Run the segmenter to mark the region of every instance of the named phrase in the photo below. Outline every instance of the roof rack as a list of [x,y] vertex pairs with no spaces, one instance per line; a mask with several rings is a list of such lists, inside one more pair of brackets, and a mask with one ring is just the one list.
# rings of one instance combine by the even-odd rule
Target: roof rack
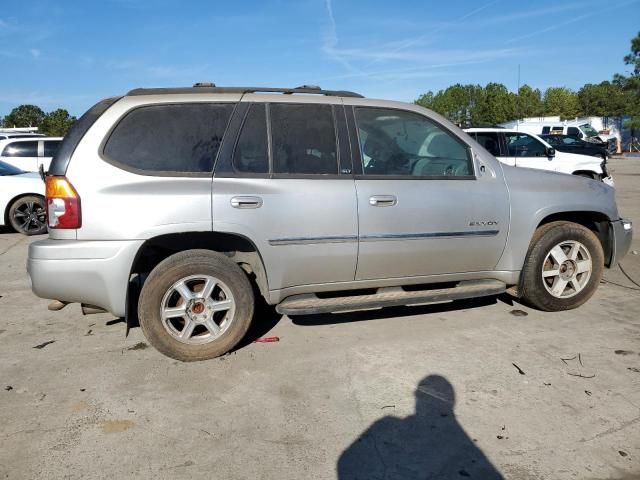
[[128,96],[175,94],[219,93],[239,93],[243,94],[250,93],[272,93],[295,94],[318,94],[327,96],[350,97],[363,98],[363,95],[354,92],[335,90],[323,90],[319,86],[311,85],[303,85],[298,87],[292,88],[258,87],[218,87],[214,83],[204,82],[199,82],[190,87],[164,88],[137,88],[127,92]]

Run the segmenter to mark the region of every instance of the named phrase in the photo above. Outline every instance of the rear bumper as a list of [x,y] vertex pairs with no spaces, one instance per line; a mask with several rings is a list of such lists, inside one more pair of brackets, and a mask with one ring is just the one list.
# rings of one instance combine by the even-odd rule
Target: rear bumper
[[87,241],[47,239],[30,244],[27,265],[27,270],[31,279],[33,293],[40,297],[68,302],[86,303],[100,307],[120,317],[125,317],[127,290],[131,268],[137,252],[143,241]]
[[624,219],[620,219],[615,221],[610,222],[612,234],[612,247],[610,263],[610,268],[613,268],[628,252],[631,245],[633,234],[632,222]]

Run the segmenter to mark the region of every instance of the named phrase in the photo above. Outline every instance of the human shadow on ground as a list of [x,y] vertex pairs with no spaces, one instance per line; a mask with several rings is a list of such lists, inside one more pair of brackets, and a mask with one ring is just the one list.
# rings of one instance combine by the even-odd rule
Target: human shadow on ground
[[385,479],[391,480],[410,479],[442,479],[473,478],[485,480],[503,479],[502,475],[477,446],[458,422],[454,414],[455,394],[453,387],[445,377],[438,375],[429,375],[419,383],[415,392],[416,402],[415,414],[405,417],[387,416],[377,421],[356,439],[340,456],[337,464],[338,480],[362,480]]

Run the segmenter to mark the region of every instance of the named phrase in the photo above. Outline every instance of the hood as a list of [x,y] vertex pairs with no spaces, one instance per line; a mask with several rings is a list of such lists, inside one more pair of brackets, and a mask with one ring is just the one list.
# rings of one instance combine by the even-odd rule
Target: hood
[[611,220],[618,219],[618,214],[614,188],[600,181],[569,174],[503,165],[503,170],[513,203],[519,200],[530,203],[529,207],[536,204],[541,212],[584,211],[601,212]]

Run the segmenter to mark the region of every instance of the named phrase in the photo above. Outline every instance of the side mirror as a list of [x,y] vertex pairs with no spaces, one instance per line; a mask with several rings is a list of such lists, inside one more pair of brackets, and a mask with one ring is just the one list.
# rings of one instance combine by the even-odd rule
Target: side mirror
[[556,150],[555,152],[555,148],[551,147],[546,147],[545,149],[545,153],[547,157],[551,158],[555,156]]

